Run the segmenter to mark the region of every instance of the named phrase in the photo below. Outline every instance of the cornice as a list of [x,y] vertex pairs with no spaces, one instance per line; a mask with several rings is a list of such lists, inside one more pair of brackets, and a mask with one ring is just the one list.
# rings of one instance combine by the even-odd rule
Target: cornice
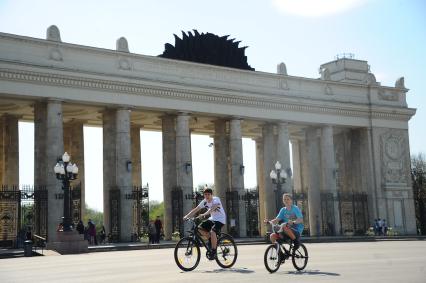
[[182,90],[180,89],[117,81],[82,77],[60,74],[56,74],[10,69],[0,69],[0,80],[13,81],[46,85],[87,89],[117,93],[123,93],[135,95],[165,98],[199,102],[209,102],[219,104],[225,104],[285,111],[325,114],[342,116],[397,120],[408,121],[415,112],[415,109],[399,108],[394,108],[384,109],[384,107],[377,108],[373,106],[370,114],[368,105],[351,103],[350,105],[342,103],[333,103],[328,101],[324,101],[328,106],[307,100],[300,102],[288,101],[284,96],[280,98],[275,95],[263,95],[261,94],[257,97],[240,95],[241,92],[227,91],[233,95],[219,94],[213,91],[209,92],[207,87],[205,91],[188,89]]

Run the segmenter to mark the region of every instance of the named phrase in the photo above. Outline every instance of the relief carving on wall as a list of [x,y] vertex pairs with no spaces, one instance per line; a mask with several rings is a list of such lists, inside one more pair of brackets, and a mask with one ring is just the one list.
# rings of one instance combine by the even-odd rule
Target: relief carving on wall
[[407,141],[406,136],[404,131],[395,130],[391,130],[381,136],[381,148],[382,170],[382,177],[385,184],[391,185],[395,185],[404,186],[408,185],[407,162],[406,153],[407,155],[407,147],[406,145]]

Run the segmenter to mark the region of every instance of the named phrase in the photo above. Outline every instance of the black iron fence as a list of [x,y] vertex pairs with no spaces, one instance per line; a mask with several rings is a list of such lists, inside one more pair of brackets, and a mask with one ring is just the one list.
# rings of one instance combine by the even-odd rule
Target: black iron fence
[[132,229],[134,238],[139,238],[147,231],[147,227],[149,223],[149,186],[134,186],[132,190],[133,208],[133,225]]
[[47,191],[45,186],[21,185],[23,186],[13,185],[2,185],[0,188],[0,247],[20,247],[28,234],[31,235],[36,234],[46,238],[47,236],[47,199]]
[[172,231],[175,232],[179,232],[180,235],[184,235],[183,218],[183,192],[181,188],[179,187],[174,187],[171,192],[172,206]]

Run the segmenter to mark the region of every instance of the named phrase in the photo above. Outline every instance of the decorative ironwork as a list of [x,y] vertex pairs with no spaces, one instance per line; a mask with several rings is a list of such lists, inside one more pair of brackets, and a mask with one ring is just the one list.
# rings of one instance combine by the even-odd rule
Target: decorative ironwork
[[172,226],[173,232],[177,232],[177,231],[181,234],[179,235],[184,235],[183,218],[183,193],[181,188],[179,187],[174,187],[171,192],[172,204]]
[[239,224],[239,196],[238,191],[230,191],[226,192],[226,207],[227,219],[228,233],[235,237],[239,237],[239,228],[238,230]]
[[137,237],[141,237],[143,233],[145,233],[147,229],[149,222],[149,187],[137,186],[133,186],[132,192],[133,206],[133,223],[132,227],[133,235],[137,235]]
[[259,195],[258,188],[254,188],[256,189],[247,189],[245,194],[244,197],[246,213],[246,218],[247,236],[249,237],[258,236],[260,235],[259,230]]
[[196,30],[194,30],[194,35],[188,30],[188,35],[182,31],[182,39],[174,34],[175,42],[175,46],[174,46],[166,42],[164,52],[159,57],[189,61],[201,63],[228,67],[249,70],[254,70],[247,62],[247,58],[245,55],[245,50],[247,46],[243,47],[239,47],[240,41],[233,41],[236,39],[228,39],[229,35],[221,36],[221,37],[211,33],[200,33]]
[[331,236],[336,235],[335,224],[335,218],[334,209],[335,201],[337,201],[332,193],[322,193],[320,194],[321,202],[322,224],[321,231],[322,231],[322,235]]
[[35,234],[36,234],[46,239],[47,239],[48,232],[47,234],[48,227],[47,223],[48,215],[48,194],[47,190],[45,186],[40,186],[35,190],[34,199],[35,221],[35,230],[34,228]]
[[367,194],[363,193],[339,193],[338,196],[340,215],[342,231],[343,235],[352,234],[359,235],[363,235],[369,226],[368,217],[368,211]]
[[110,195],[110,241],[115,242],[119,242],[120,240],[120,190],[118,189],[112,189],[109,191]]
[[73,226],[76,227],[79,221],[82,220],[81,209],[82,204],[81,203],[81,182],[79,185],[70,187],[71,195],[71,215]]
[[0,246],[5,247],[21,247],[25,236],[26,231],[47,237],[47,192],[45,186],[36,186],[38,187],[23,185],[19,190],[19,186],[13,185],[14,186],[2,185],[0,188]]
[[194,192],[193,190],[192,194],[185,194],[185,198],[186,200],[191,199],[193,201],[192,206],[194,208],[204,199],[203,192],[201,189],[199,190],[195,188],[194,187]]

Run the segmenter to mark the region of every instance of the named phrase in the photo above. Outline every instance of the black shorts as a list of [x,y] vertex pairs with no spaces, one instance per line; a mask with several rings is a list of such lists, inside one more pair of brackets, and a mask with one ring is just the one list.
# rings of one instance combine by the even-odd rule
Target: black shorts
[[224,224],[218,221],[206,220],[199,224],[199,228],[201,228],[206,231],[210,231],[212,230],[216,232],[216,234],[219,234]]

